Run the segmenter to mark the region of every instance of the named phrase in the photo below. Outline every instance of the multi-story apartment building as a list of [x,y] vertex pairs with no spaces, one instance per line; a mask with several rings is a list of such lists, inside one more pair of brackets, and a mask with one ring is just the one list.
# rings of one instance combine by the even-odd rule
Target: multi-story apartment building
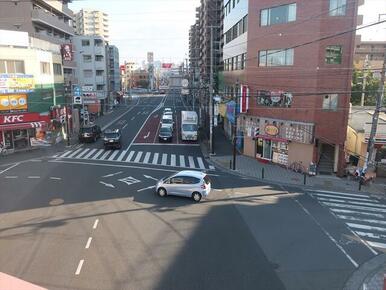
[[189,71],[191,88],[192,94],[196,94],[199,86],[199,75],[200,77],[199,68],[199,41],[198,20],[194,25],[192,25],[189,31]]
[[109,44],[108,49],[108,57],[109,79],[109,90],[114,98],[116,94],[116,93],[120,91],[121,89],[120,79],[119,58],[119,51],[117,47]]
[[[317,164],[320,172],[336,172],[341,173],[345,165],[345,143],[351,86],[355,32],[337,34],[357,27],[357,1],[339,0],[264,0],[260,1],[246,0],[224,0],[224,48],[223,52],[224,66],[224,82],[222,86],[224,96],[233,98],[236,103],[242,102],[242,112],[237,119],[237,143],[244,154],[262,160],[267,160],[287,166],[301,163],[306,170],[312,163]],[[226,128],[234,122],[234,114],[228,114],[233,110],[240,111],[240,106],[231,101],[224,121]]]
[[95,10],[85,10],[83,9],[75,14],[74,20],[74,26],[76,34],[81,35],[97,35],[103,37],[105,41],[109,41],[109,28],[108,15],[103,12]]
[[[195,36],[190,38],[190,51],[197,50],[193,53],[198,57],[195,64],[199,71],[199,77],[200,91],[199,96],[201,121],[204,128],[208,128],[207,133],[209,133],[209,95],[210,71],[211,67],[210,62],[212,45],[213,47],[213,62],[214,88],[217,92],[218,74],[221,67],[222,53],[221,45],[222,33],[222,0],[201,0],[200,5],[196,10],[196,23],[193,30],[191,29],[191,33],[195,32]],[[211,32],[213,37],[211,38]]]
[[354,61],[354,66],[359,69],[370,68],[379,70],[382,68],[385,50],[386,50],[386,41],[363,41],[356,44],[355,50]]
[[75,54],[75,59],[78,65],[78,71],[79,81],[78,83],[81,87],[84,94],[86,94],[84,101],[88,106],[89,111],[94,112],[99,112],[103,113],[106,109],[108,104],[108,89],[107,85],[108,71],[107,73],[108,65],[107,44],[103,38],[99,36],[74,36],[73,41],[78,49]]

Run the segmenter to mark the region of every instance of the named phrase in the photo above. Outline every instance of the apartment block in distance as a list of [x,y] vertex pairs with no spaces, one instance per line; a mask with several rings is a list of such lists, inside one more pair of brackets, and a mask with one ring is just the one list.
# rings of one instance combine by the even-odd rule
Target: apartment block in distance
[[103,37],[105,41],[109,41],[109,28],[108,15],[103,12],[95,10],[85,10],[83,9],[75,14],[74,22],[74,26],[76,34],[81,35],[97,35]]
[[[263,0],[259,1],[245,0],[224,0],[224,47],[223,51],[224,67],[223,95],[233,99],[235,103],[243,102],[241,107],[232,103],[233,108],[241,113],[237,119],[237,136],[241,136],[237,143],[244,154],[266,162],[278,163],[285,166],[300,165],[306,170],[316,163],[319,173],[342,173],[345,166],[345,144],[350,98],[355,32],[332,35],[357,27],[357,1],[341,0]],[[231,127],[234,116],[227,115],[224,121],[225,127]],[[320,38],[331,36],[321,41]]]
[[75,59],[78,65],[78,75],[79,81],[78,83],[82,89],[84,97],[84,102],[87,106],[88,112],[102,113],[106,110],[108,103],[108,90],[107,83],[108,74],[107,69],[108,69],[107,60],[108,57],[107,52],[107,44],[102,36],[92,36],[81,35],[73,37],[73,42],[78,49],[75,53]]

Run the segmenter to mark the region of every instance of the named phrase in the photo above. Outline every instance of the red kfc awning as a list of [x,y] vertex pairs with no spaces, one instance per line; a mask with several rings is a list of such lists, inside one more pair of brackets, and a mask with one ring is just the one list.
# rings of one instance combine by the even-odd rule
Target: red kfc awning
[[11,130],[25,129],[34,128],[39,128],[44,127],[48,124],[44,121],[41,121],[37,122],[19,123],[14,124],[0,125],[0,131]]

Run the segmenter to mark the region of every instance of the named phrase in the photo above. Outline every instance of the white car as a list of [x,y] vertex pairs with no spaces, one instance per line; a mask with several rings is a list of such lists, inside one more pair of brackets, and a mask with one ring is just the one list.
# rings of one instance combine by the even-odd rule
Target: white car
[[188,197],[192,198],[195,202],[199,202],[203,197],[207,197],[211,190],[211,181],[207,174],[199,171],[195,171],[185,170],[164,178],[158,181],[156,185],[156,192],[160,197],[164,197],[168,195],[172,195]]
[[161,122],[162,127],[169,127],[173,130],[174,125],[173,116],[171,115],[163,115],[161,121]]

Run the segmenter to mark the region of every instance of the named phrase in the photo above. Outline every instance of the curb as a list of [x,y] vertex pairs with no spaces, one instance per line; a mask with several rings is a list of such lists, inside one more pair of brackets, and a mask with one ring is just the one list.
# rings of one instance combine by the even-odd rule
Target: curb
[[[295,188],[302,190],[313,190],[317,189],[324,190],[338,190],[343,192],[343,190],[339,189],[335,189],[330,187],[322,187],[320,186],[316,187],[311,185],[297,184],[275,181],[270,180],[244,174],[238,171],[239,170],[234,171],[214,160],[210,156],[208,152],[208,148],[203,140],[200,141],[200,147],[201,151],[207,162],[216,167],[222,171],[230,174],[244,178],[252,179],[257,181],[279,186],[283,186]],[[356,193],[367,194],[376,199],[385,201],[386,197],[383,198],[378,195],[380,194],[375,194],[364,190],[362,191],[355,191],[346,189],[344,192],[350,193]]]
[[386,265],[386,254],[381,254],[364,263],[356,270],[352,274],[348,279],[345,284],[343,290],[361,290],[364,283],[369,280],[380,270]]

